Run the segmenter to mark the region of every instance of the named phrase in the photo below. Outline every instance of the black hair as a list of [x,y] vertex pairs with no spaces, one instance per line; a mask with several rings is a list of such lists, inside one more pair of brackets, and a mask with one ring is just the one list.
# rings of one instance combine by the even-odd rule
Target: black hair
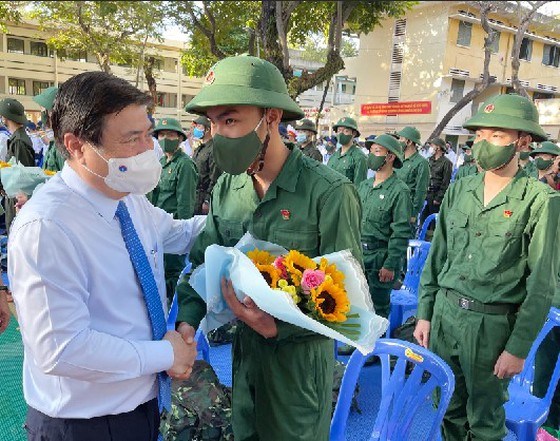
[[100,144],[104,123],[104,118],[108,115],[119,112],[130,105],[142,105],[149,106],[152,100],[147,94],[141,91],[122,78],[103,72],[85,72],[65,81],[60,87],[56,96],[51,116],[51,126],[54,132],[57,147],[64,157],[68,158],[69,154],[64,145],[64,135],[69,132],[84,140],[96,145]]

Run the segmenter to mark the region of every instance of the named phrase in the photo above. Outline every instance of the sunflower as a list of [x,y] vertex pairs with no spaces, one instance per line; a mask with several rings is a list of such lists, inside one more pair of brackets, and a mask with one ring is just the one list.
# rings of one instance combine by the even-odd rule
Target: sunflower
[[255,265],[267,283],[271,288],[276,288],[281,276],[281,272],[277,268],[270,264],[262,264],[256,263]]
[[54,171],[48,170],[43,170],[45,174],[45,175],[49,176],[53,176],[58,172]]
[[328,260],[324,258],[321,258],[319,269],[324,272],[326,276],[330,276],[334,284],[338,285],[339,287],[344,288],[344,282],[345,276],[342,272],[338,270],[335,264],[329,264]]
[[311,290],[311,296],[312,300],[315,305],[315,310],[320,318],[324,319],[330,322],[343,322],[347,320],[346,314],[350,311],[350,303],[348,299],[346,291],[338,286],[331,279],[327,279],[318,287]]
[[254,250],[247,252],[247,255],[255,265],[261,264],[262,265],[269,265],[273,263],[275,259],[273,255],[266,251],[260,250],[256,247]]
[[303,272],[307,269],[313,270],[317,268],[317,264],[313,260],[301,253],[292,249],[285,257],[284,263],[291,277],[293,284],[297,287],[301,286],[300,285]]

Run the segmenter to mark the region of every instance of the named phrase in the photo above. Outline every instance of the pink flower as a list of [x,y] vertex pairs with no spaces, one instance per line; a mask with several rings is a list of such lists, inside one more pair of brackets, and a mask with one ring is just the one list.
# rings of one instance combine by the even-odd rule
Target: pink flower
[[274,261],[273,265],[279,270],[281,271],[281,276],[283,279],[287,279],[288,275],[287,269],[285,265],[285,260],[284,256],[278,256]]
[[303,272],[301,286],[304,292],[309,293],[313,289],[321,285],[325,279],[325,273],[320,270],[310,270],[308,269]]

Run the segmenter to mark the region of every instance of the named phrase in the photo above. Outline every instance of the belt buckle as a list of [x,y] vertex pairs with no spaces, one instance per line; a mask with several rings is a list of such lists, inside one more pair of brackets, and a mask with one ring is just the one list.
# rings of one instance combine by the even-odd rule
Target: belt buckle
[[363,249],[368,250],[368,244],[366,243],[362,243],[362,245]]
[[470,300],[466,298],[460,298],[458,304],[459,302],[459,307],[466,310],[470,310],[469,309]]

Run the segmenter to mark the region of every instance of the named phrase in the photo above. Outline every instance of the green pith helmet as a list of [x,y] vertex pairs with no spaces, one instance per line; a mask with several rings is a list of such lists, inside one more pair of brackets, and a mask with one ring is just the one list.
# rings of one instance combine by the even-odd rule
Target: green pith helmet
[[337,123],[333,126],[333,130],[336,132],[339,126],[340,127],[344,127],[352,129],[356,131],[358,133],[354,136],[359,137],[360,133],[358,129],[356,121],[353,118],[349,117],[344,117],[340,119],[339,119]]
[[394,168],[401,168],[403,161],[403,154],[402,150],[401,143],[389,134],[381,134],[374,139],[372,144],[377,144],[385,148],[396,156],[393,165]]
[[282,120],[297,120],[303,117],[304,113],[289,95],[285,81],[281,73],[272,63],[253,56],[241,55],[220,60],[211,68],[206,76],[202,89],[184,108],[188,112],[205,115],[209,108],[219,106],[249,105],[264,108],[276,108],[284,110]]
[[530,153],[530,156],[534,157],[539,154],[550,154],[556,156],[560,156],[560,147],[559,147],[554,143],[549,141],[545,141],[541,143],[540,147],[534,150]]
[[153,131],[154,135],[157,137],[159,131],[163,130],[167,130],[174,131],[182,135],[186,139],[187,137],[181,126],[179,121],[175,119],[171,118],[161,118],[158,122]]
[[58,91],[58,87],[53,86],[46,89],[41,93],[37,95],[35,95],[32,99],[38,104],[42,107],[49,111],[53,109],[54,102],[56,95]]
[[398,135],[407,139],[413,142],[418,145],[421,144],[421,139],[420,132],[414,127],[410,126],[406,126],[398,132],[397,133]]
[[440,138],[435,138],[429,141],[430,144],[433,144],[439,147],[446,153],[447,153],[447,146],[445,142],[445,141]]
[[529,146],[532,150],[536,150],[535,149],[539,148],[539,143],[535,142],[531,142],[529,145]]
[[309,119],[301,119],[295,123],[296,127],[295,126],[296,130],[307,130],[313,132],[317,135],[317,130],[315,124]]
[[201,115],[194,120],[194,123],[199,125],[203,125],[205,128],[210,129],[211,125],[210,120],[206,117],[202,115]]
[[537,109],[533,102],[526,98],[519,95],[507,95],[503,94],[494,96],[487,100],[473,117],[463,124],[463,127],[470,130],[475,130],[479,128],[499,128],[515,130],[526,132],[532,135],[533,140],[538,142],[545,141],[548,137],[539,124],[539,117]]
[[23,105],[17,100],[12,98],[6,98],[0,101],[0,115],[10,120],[20,124],[25,124],[27,121]]
[[463,147],[463,150],[472,148],[473,145],[476,138],[475,136],[470,136],[472,137],[468,138]]

